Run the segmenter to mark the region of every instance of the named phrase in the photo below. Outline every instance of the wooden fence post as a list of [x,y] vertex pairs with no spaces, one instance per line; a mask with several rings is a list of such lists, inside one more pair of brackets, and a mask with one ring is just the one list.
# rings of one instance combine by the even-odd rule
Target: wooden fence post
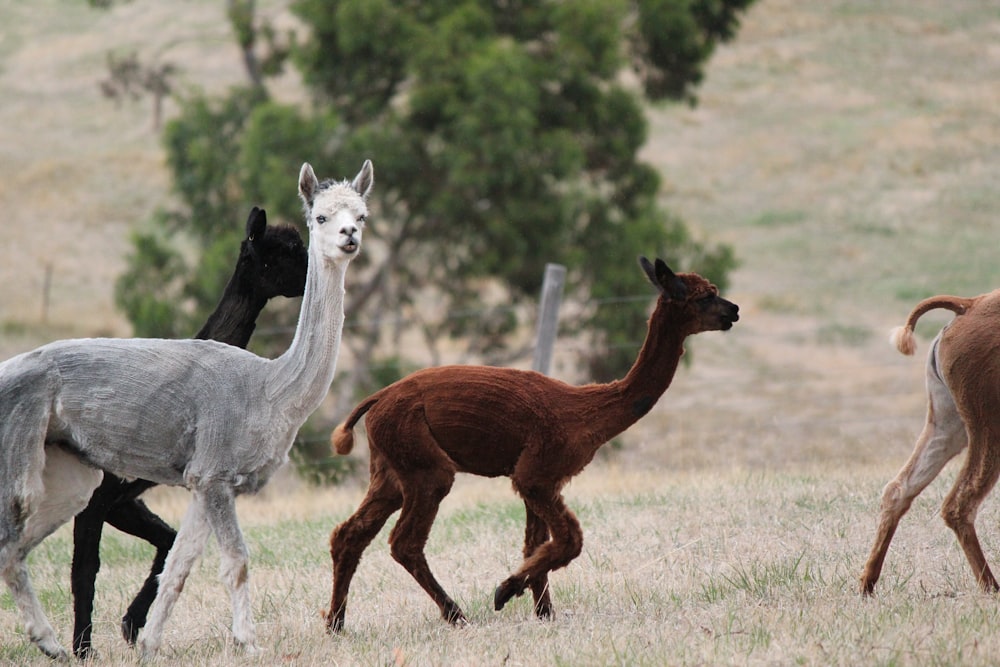
[[548,263],[546,265],[540,302],[537,335],[532,366],[533,370],[547,374],[551,363],[553,348],[558,329],[558,316],[565,279],[566,267],[558,264]]

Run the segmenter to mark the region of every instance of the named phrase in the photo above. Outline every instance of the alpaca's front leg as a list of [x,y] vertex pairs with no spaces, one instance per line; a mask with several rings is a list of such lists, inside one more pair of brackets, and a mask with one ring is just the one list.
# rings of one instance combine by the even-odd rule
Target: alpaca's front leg
[[73,652],[79,659],[85,659],[91,654],[92,634],[92,620],[96,578],[101,565],[99,548],[107,506],[98,497],[103,486],[95,492],[93,502],[75,517],[73,529],[73,556],[71,568],[71,587],[73,599],[74,613]]
[[548,487],[534,488],[523,488],[517,479],[511,479],[522,497],[527,508],[548,527],[551,539],[535,549],[531,555],[525,558],[520,568],[497,587],[494,596],[494,608],[499,612],[512,597],[521,596],[529,584],[538,598],[536,605],[543,600],[547,591],[541,589],[536,591],[536,586],[541,587],[543,582],[547,582],[548,571],[565,566],[580,554],[583,542],[582,533],[578,520],[565,504],[560,495]]
[[[549,538],[548,526],[532,510],[529,505],[525,502],[526,516],[525,542],[523,554],[525,558],[530,558]],[[537,577],[528,582],[534,598],[534,610],[537,617],[542,618],[552,618],[554,614],[549,590],[547,572]]]
[[232,627],[233,636],[236,644],[251,653],[257,652],[255,631],[249,587],[248,552],[238,522],[235,506],[235,495],[231,486],[218,485],[201,490],[207,510],[207,518],[218,543],[220,551],[220,576],[230,594],[233,614]]
[[160,648],[164,626],[195,562],[201,554],[211,530],[206,515],[202,499],[196,492],[183,520],[173,546],[168,555],[161,578],[158,593],[150,610],[148,622],[139,635],[138,646],[143,658],[152,658]]

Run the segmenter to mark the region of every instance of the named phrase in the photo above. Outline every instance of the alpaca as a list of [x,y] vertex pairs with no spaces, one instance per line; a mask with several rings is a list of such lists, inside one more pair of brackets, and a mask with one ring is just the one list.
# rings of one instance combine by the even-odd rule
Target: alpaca
[[310,231],[308,267],[298,326],[288,351],[274,359],[266,359],[239,348],[209,340],[87,339],[54,342],[0,364],[0,568],[33,642],[52,658],[67,658],[32,589],[25,560],[32,547],[84,507],[105,470],[119,476],[188,487],[193,496],[159,580],[159,589],[137,643],[144,658],[152,658],[160,647],[165,624],[192,567],[210,534],[215,534],[220,554],[220,575],[230,595],[233,612],[232,631],[236,645],[256,651],[248,581],[248,554],[235,510],[235,496],[258,491],[286,460],[297,430],[324,399],[334,375],[343,326],[345,271],[358,253],[374,175],[369,160],[352,181],[320,183],[308,162],[301,167],[298,186]]
[[[145,623],[148,611],[157,591],[157,579],[176,534],[172,528],[149,510],[138,496],[155,484],[144,479],[128,481],[106,472],[87,507],[74,518],[74,548],[71,575],[74,609],[73,653],[85,659],[91,652],[92,618],[96,576],[100,566],[99,549],[103,526],[106,522],[124,532],[144,539],[157,549],[151,572],[120,622],[123,635],[130,644],[134,644],[139,630]],[[194,338],[214,340],[245,348],[255,328],[256,319],[267,302],[275,296],[297,297],[303,294],[307,264],[307,253],[299,232],[291,226],[268,226],[264,209],[253,207],[246,224],[246,238],[242,241],[236,267],[217,306]]]
[[370,455],[370,487],[358,510],[330,534],[334,590],[325,626],[334,633],[343,629],[349,586],[363,552],[393,512],[402,511],[389,539],[391,554],[435,601],[444,619],[455,626],[469,623],[464,613],[434,578],[422,553],[440,503],[451,488],[457,471],[489,477],[507,476],[525,504],[527,522],[522,566],[497,587],[493,601],[496,611],[531,587],[537,617],[552,617],[553,611],[548,586],[548,572],[569,564],[582,551],[582,528],[562,499],[561,489],[592,460],[599,447],[643,417],[670,385],[689,335],[712,330],[729,330],[738,319],[738,306],[718,296],[718,289],[696,273],[675,275],[661,259],[653,264],[640,257],[641,268],[660,293],[639,356],[623,381],[574,387],[533,371],[474,366],[450,366],[420,370],[364,399],[332,434],[332,445],[338,454],[348,454],[353,446],[353,428],[366,412]]
[[913,330],[918,319],[929,310],[948,309],[957,315],[933,340],[926,364],[926,382],[928,401],[926,422],[909,459],[883,492],[875,542],[860,579],[860,592],[871,595],[879,578],[889,545],[899,522],[914,500],[952,458],[968,447],[967,459],[942,507],[942,518],[956,534],[981,588],[988,592],[997,592],[1000,588],[986,561],[976,533],[974,522],[979,505],[995,484],[1000,473],[997,435],[1000,431],[1000,405],[996,397],[996,387],[1000,386],[1000,370],[995,352],[997,342],[996,325],[1000,318],[1000,290],[972,298],[937,296],[922,300],[910,314],[905,325],[893,331],[892,342],[902,354],[913,355],[916,347]]

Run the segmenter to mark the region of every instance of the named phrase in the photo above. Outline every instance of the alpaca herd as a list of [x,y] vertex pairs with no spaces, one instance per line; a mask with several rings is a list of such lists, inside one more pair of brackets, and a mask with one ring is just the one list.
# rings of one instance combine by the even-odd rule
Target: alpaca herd
[[[71,577],[74,606],[73,654],[82,659],[92,655],[92,615],[103,523],[150,542],[157,550],[150,573],[121,621],[122,636],[148,659],[160,650],[167,620],[210,534],[218,541],[221,579],[231,598],[233,642],[250,653],[258,650],[250,600],[248,554],[235,509],[235,497],[260,490],[286,460],[298,430],[325,398],[335,373],[343,328],[346,272],[361,245],[374,178],[370,160],[351,181],[319,180],[308,162],[299,171],[298,188],[309,234],[308,247],[292,227],[268,226],[264,210],[252,208],[234,272],[214,312],[194,339],[85,339],[57,341],[0,363],[0,569],[31,641],[52,659],[69,660],[33,591],[27,567],[27,555],[57,528],[75,517]],[[470,620],[432,574],[424,552],[434,520],[458,473],[508,478],[525,507],[523,561],[493,592],[495,611],[530,588],[536,617],[554,616],[548,573],[570,564],[582,552],[582,526],[561,495],[566,484],[589,464],[600,447],[645,416],[671,385],[689,335],[728,330],[740,319],[739,306],[721,297],[717,288],[696,273],[674,273],[664,261],[640,258],[640,268],[658,293],[641,350],[624,379],[575,387],[533,371],[481,366],[447,366],[420,370],[364,398],[330,436],[334,452],[347,456],[354,447],[353,429],[364,417],[370,457],[370,484],[358,509],[329,535],[333,587],[324,625],[331,634],[344,631],[349,587],[364,552],[394,512],[400,515],[389,535],[390,554],[432,598],[445,622],[461,626]],[[884,490],[875,542],[859,582],[862,594],[872,595],[897,525],[915,498],[959,452],[968,449],[967,461],[944,504],[943,517],[958,539],[982,588],[1000,592],[973,526],[977,509],[1000,476],[994,433],[1000,432],[1000,361],[993,361],[1000,290],[976,298],[934,297],[918,304],[892,338],[899,352],[914,354],[914,324],[927,311],[944,307],[957,315],[932,342],[927,364],[928,419],[909,460]],[[275,296],[302,297],[299,320],[289,349],[272,360],[245,351],[261,310]],[[186,487],[192,498],[177,533],[142,502],[140,494],[156,484]]]

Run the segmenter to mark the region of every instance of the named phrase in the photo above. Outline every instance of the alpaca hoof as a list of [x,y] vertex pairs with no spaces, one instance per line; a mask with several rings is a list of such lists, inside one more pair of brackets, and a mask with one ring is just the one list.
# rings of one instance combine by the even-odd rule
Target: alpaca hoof
[[59,645],[52,645],[46,642],[41,642],[37,644],[40,651],[53,661],[63,663],[68,663],[70,660],[69,653]]
[[141,661],[146,662],[154,659],[159,649],[159,641],[155,641],[148,639],[145,637],[139,637],[137,641],[136,646],[139,652]]
[[250,657],[261,656],[264,651],[253,642],[245,643],[239,641],[235,641],[235,648],[245,656]]
[[136,643],[138,635],[142,625],[136,623],[127,615],[122,618],[120,629],[124,639],[129,645],[134,647]]
[[524,585],[519,587],[516,583],[509,579],[497,586],[494,597],[494,609],[499,612],[511,598],[522,595],[524,591]]
[[460,627],[464,627],[470,625],[469,621],[460,608],[456,604],[452,603],[442,610],[442,616],[447,622],[453,626]]
[[53,661],[62,662],[69,662],[69,654],[59,643],[55,636],[54,632],[48,627],[48,631],[43,634],[39,635],[29,631],[29,636],[32,642],[37,646],[40,651]]
[[339,634],[343,632],[344,628],[344,619],[339,617],[327,617],[326,622],[326,630],[328,634]]
[[535,609],[535,614],[537,618],[544,620],[550,620],[554,618],[554,612],[551,605],[547,604],[538,604]]

